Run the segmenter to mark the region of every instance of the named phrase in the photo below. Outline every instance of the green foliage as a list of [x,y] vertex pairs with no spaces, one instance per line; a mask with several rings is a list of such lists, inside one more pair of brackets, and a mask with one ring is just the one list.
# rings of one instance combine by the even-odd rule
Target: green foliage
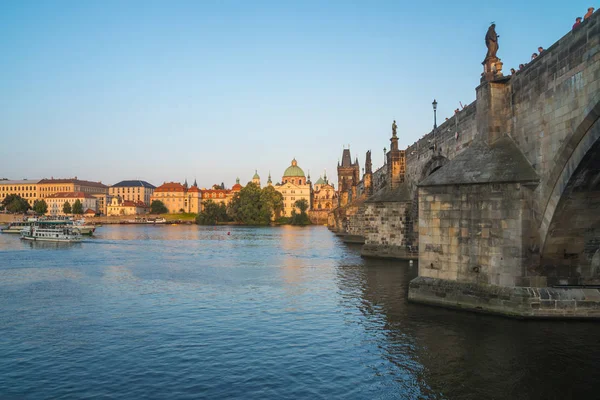
[[311,223],[309,218],[306,212],[309,206],[307,199],[302,199],[295,201],[294,206],[300,210],[299,215],[294,209],[292,212],[291,221],[291,225],[295,225],[302,226],[308,225]]
[[153,214],[161,214],[168,213],[168,210],[162,201],[157,200],[153,200],[150,206],[150,213]]
[[64,205],[63,203],[63,213],[66,214],[71,214],[72,210],[71,205],[68,201],[65,201]]
[[234,221],[248,225],[267,225],[271,223],[272,219],[277,217],[283,208],[283,196],[272,187],[266,187],[261,190],[256,184],[250,182],[243,188],[239,192],[234,195],[227,209],[228,214]]
[[40,200],[37,200],[34,202],[33,209],[37,214],[41,215],[46,214],[46,213],[48,210],[48,206],[44,199]]
[[307,209],[308,209],[309,205],[308,201],[305,199],[300,199],[295,201],[294,206],[299,209],[301,213],[306,213]]
[[83,214],[84,210],[83,211],[83,206],[79,199],[77,199],[74,203],[72,207],[72,213],[78,215],[79,215]]
[[261,195],[261,199],[263,206],[269,213],[269,219],[277,219],[280,215],[283,210],[283,197],[281,193],[277,191],[271,186],[267,186],[262,189]]
[[14,213],[24,213],[31,208],[29,204],[26,200],[19,196],[15,194],[11,194],[6,196],[2,202],[3,207],[8,211]]
[[200,225],[215,225],[221,222],[227,222],[229,219],[226,206],[222,203],[216,203],[211,200],[207,200],[202,203],[203,207],[203,211],[199,213],[196,219],[196,223]]

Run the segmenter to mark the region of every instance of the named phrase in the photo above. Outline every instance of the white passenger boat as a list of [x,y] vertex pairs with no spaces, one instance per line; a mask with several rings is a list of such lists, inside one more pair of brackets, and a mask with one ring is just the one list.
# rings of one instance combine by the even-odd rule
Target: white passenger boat
[[81,233],[76,228],[68,227],[51,227],[47,228],[34,226],[29,226],[21,230],[21,239],[25,240],[36,241],[59,242],[81,242]]
[[27,227],[52,228],[72,227],[78,229],[82,235],[92,235],[96,228],[94,225],[87,224],[82,220],[75,221],[64,218],[55,218],[51,219],[41,218],[29,218],[25,221],[15,222],[10,223],[7,227],[1,229],[1,233],[10,233],[17,234]]
[[161,218],[155,218],[135,217],[137,218],[125,221],[126,223],[133,224],[163,224],[167,222],[165,218],[159,217]]

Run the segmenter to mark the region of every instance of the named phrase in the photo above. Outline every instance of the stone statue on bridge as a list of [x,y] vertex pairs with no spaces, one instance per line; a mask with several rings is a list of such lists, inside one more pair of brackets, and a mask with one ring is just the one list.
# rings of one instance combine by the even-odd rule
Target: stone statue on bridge
[[492,23],[487,32],[485,37],[485,41],[488,51],[487,50],[486,60],[491,58],[496,60],[497,56],[496,55],[499,47],[498,42],[499,34],[498,36],[495,30],[495,25],[496,24]]
[[488,50],[485,58],[483,62],[484,70],[482,74],[481,82],[490,81],[503,77],[502,70],[503,63],[497,56],[497,52],[499,47],[498,42],[499,35],[495,32],[495,25],[493,22],[487,32],[485,38],[485,42]]
[[393,137],[396,137],[397,135],[397,127],[396,122],[394,119],[392,126],[392,131]]

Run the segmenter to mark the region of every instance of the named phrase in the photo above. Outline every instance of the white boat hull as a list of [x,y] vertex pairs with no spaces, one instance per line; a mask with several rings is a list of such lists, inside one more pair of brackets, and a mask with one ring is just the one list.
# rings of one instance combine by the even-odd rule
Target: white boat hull
[[81,238],[64,239],[60,238],[50,238],[36,237],[24,236],[20,239],[31,241],[50,242],[58,242],[69,243],[80,242]]

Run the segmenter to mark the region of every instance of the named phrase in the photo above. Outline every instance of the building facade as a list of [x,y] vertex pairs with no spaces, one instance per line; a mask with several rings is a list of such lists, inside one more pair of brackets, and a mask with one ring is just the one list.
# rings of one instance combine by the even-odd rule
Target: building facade
[[282,216],[289,217],[292,215],[292,211],[294,210],[298,211],[295,206],[295,202],[298,200],[305,199],[309,206],[308,210],[310,210],[312,206],[311,201],[311,194],[312,190],[311,185],[308,181],[302,169],[298,166],[297,161],[293,159],[290,166],[284,171],[281,184],[275,185],[275,189],[283,195],[283,207]]
[[201,209],[202,193],[195,182],[190,189],[178,182],[166,182],[156,188],[150,200],[150,205],[153,201],[157,200],[162,202],[168,210],[168,213],[179,213],[183,212],[188,213],[199,213]]
[[63,209],[65,202],[68,202],[72,208],[74,203],[79,200],[82,205],[82,212],[90,209],[97,212],[97,199],[92,194],[81,192],[57,192],[59,193],[54,193],[44,198],[47,204],[48,208],[47,214],[53,216],[58,216],[65,215]]
[[118,196],[114,196],[111,200],[107,207],[107,211],[106,215],[110,216],[125,215],[135,215],[144,214],[148,211],[148,206],[142,201],[137,202],[129,200],[124,200]]
[[38,184],[39,180],[0,180],[0,202],[5,199],[8,195],[15,194],[26,200],[31,207],[34,203],[38,198]]
[[100,194],[109,195],[109,187],[99,182],[80,180],[76,178],[62,179],[43,179],[38,182],[38,193],[39,199],[44,199],[56,193],[64,193],[81,192],[89,194]]
[[324,177],[320,177],[315,183],[313,188],[312,201],[312,209],[315,211],[329,211],[337,206],[337,201],[338,196],[333,185],[329,184],[326,173],[325,172]]
[[113,185],[109,189],[109,194],[112,196],[119,196],[124,201],[132,201],[136,203],[142,202],[148,206],[153,193],[156,188],[154,185],[142,180],[125,180]]

